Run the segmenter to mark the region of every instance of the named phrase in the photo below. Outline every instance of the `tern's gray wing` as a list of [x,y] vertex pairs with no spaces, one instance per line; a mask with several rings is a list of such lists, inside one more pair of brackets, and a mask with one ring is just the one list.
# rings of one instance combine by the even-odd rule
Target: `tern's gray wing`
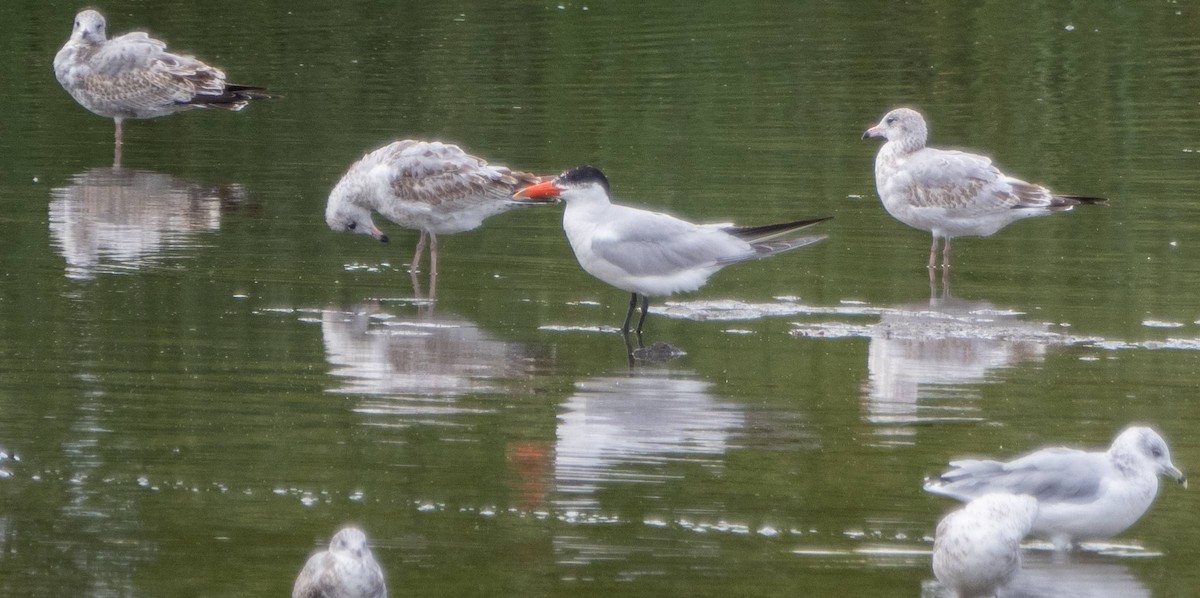
[[380,159],[388,165],[392,190],[398,197],[425,205],[468,204],[490,201],[503,201],[506,205],[512,194],[521,187],[539,182],[539,177],[526,173],[512,171],[506,167],[490,165],[484,160],[467,153],[456,145],[405,139],[380,149]]
[[699,226],[665,214],[614,205],[604,214],[609,220],[600,226],[592,239],[592,250],[597,256],[635,276],[650,276],[672,274],[687,269],[719,266],[755,255],[753,248],[747,243],[713,227]]
[[1057,447],[1041,450],[1007,463],[988,460],[960,460],[951,462],[951,470],[943,474],[939,480],[931,480],[924,486],[927,491],[965,501],[992,492],[1031,495],[1041,503],[1060,502],[1082,503],[1094,500],[1100,494],[1104,477],[1110,472],[1111,466],[1103,453],[1089,453],[1072,449]]

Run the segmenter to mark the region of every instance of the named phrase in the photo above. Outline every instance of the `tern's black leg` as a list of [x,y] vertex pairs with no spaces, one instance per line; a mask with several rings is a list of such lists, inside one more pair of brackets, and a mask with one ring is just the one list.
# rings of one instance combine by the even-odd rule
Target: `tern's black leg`
[[631,319],[637,305],[637,294],[632,292],[628,310],[622,327],[622,333],[628,333],[630,330]]
[[[639,336],[642,334],[643,328],[644,323],[647,315],[648,307],[648,297],[644,295],[642,297],[642,307],[641,314],[638,325],[636,331]],[[632,310],[632,303],[631,308]]]

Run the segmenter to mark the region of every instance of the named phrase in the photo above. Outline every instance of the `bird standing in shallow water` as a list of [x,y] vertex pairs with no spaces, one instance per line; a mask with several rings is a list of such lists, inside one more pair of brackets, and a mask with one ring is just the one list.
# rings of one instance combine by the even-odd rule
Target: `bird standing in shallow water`
[[361,530],[353,527],[345,527],[330,540],[329,550],[311,555],[295,582],[291,598],[387,598],[387,591],[382,571],[367,544],[367,538]]
[[104,16],[94,10],[83,10],[76,15],[71,36],[54,58],[55,77],[78,103],[95,114],[115,119],[114,160],[118,166],[123,138],[122,124],[125,119],[149,119],[191,109],[213,107],[236,111],[241,110],[250,100],[267,97],[262,88],[227,83],[223,72],[192,57],[166,52],[166,43],[149,37],[145,32],[133,32],[108,40]]
[[1055,194],[1045,187],[1005,175],[992,165],[989,158],[975,154],[926,147],[928,128],[921,114],[909,108],[898,108],[887,113],[880,122],[863,133],[863,138],[878,137],[886,139],[875,160],[875,176],[878,193],[886,210],[898,220],[914,228],[931,232],[933,237],[928,266],[933,281],[938,240],[944,238],[942,269],[949,271],[951,239],[961,236],[989,236],[1017,220],[1071,210],[1075,205],[1103,203],[1104,198]]
[[556,178],[521,190],[514,197],[541,202],[561,200],[565,202],[563,227],[580,265],[590,274],[613,286],[631,293],[630,303],[622,328],[627,334],[640,296],[642,309],[636,332],[642,334],[650,297],[696,290],[705,284],[709,276],[733,263],[766,257],[822,241],[825,235],[776,240],[782,236],[828,219],[821,218],[755,227],[738,227],[730,225],[697,225],[666,214],[612,204],[609,183],[602,171],[590,166],[581,166],[563,173]]
[[937,525],[931,567],[939,581],[961,598],[991,597],[1013,580],[1020,570],[1022,562],[1020,543],[1029,532],[1038,511],[1037,501],[1030,496],[993,493],[974,499],[965,506],[946,515]]
[[521,187],[539,182],[542,177],[489,164],[484,160],[466,153],[456,145],[403,139],[368,153],[352,165],[329,194],[325,216],[328,227],[337,232],[351,232],[369,235],[379,241],[387,242],[389,238],[372,223],[372,210],[400,226],[421,231],[411,266],[414,285],[418,283],[416,276],[427,241],[430,249],[430,298],[435,295],[438,258],[438,235],[458,233],[478,228],[486,218],[523,205],[512,200],[512,194]]
[[1147,511],[1157,495],[1159,474],[1169,476],[1186,487],[1186,477],[1172,462],[1167,444],[1157,432],[1145,426],[1131,426],[1122,431],[1106,452],[1087,452],[1061,447],[1045,448],[1008,462],[968,459],[949,462],[952,469],[936,479],[927,480],[924,486],[926,491],[966,502],[988,493],[1004,493],[1033,496],[1038,502],[1038,513],[1030,533],[1051,540],[1058,549],[1066,549],[1083,540],[1104,540],[1119,534],[1132,525]]

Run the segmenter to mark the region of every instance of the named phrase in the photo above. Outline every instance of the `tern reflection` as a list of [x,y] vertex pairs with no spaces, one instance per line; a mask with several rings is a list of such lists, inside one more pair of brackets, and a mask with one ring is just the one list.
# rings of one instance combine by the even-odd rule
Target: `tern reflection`
[[993,381],[994,372],[1026,362],[1041,362],[1046,349],[1047,324],[1023,321],[1019,313],[996,308],[988,302],[963,300],[946,295],[920,303],[899,306],[884,311],[879,322],[867,331],[870,339],[868,357],[869,382],[864,389],[868,421],[885,426],[881,432],[898,440],[914,433],[911,424],[928,420],[951,420],[966,417],[960,403],[954,408],[944,404],[947,399],[977,398],[977,391],[972,386]]
[[538,352],[524,345],[497,339],[465,318],[439,311],[435,315],[428,306],[413,307],[410,314],[391,313],[378,305],[368,304],[342,309],[326,309],[321,314],[321,326],[327,360],[339,385],[330,392],[367,395],[374,398],[361,406],[360,411],[385,415],[426,415],[460,413],[467,409],[455,405],[453,398],[468,394],[503,392],[506,381],[532,377],[545,361]]
[[97,168],[72,176],[69,184],[52,190],[49,208],[49,224],[52,241],[67,262],[67,277],[90,280],[99,272],[119,272],[139,269],[173,254],[181,256],[198,245],[195,238],[198,234],[217,231],[220,226],[222,205],[243,203],[246,194],[241,185],[205,186],[157,172],[117,168]]
[[563,406],[558,420],[554,470],[558,506],[577,510],[597,507],[596,493],[602,487],[613,484],[656,484],[678,477],[681,473],[669,471],[671,464],[685,462],[720,468],[732,437],[744,428],[745,415],[736,404],[724,402],[710,394],[711,384],[690,374],[642,368],[635,375],[598,377],[577,382],[574,393]]

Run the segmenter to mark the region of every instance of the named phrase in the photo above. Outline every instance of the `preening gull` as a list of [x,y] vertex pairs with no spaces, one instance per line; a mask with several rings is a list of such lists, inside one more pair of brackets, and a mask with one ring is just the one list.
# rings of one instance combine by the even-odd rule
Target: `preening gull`
[[1029,533],[1038,511],[1037,501],[1030,496],[992,493],[974,499],[965,506],[946,515],[937,525],[932,562],[934,574],[940,582],[963,598],[994,596],[998,590],[1013,580],[1021,567],[1020,541]]
[[455,145],[409,139],[395,142],[371,152],[352,165],[330,193],[325,214],[327,224],[333,231],[366,234],[385,243],[389,238],[374,225],[371,216],[372,211],[403,227],[421,231],[411,266],[414,278],[428,239],[430,250],[430,282],[432,296],[437,274],[438,235],[458,233],[478,228],[484,219],[522,205],[511,200],[511,194],[521,187],[540,181],[542,177],[489,164],[484,160],[467,153]]
[[920,113],[907,107],[889,111],[878,124],[864,132],[863,138],[881,137],[887,140],[878,152],[875,163],[875,175],[878,193],[886,210],[895,218],[912,227],[933,233],[928,268],[935,269],[938,239],[945,238],[942,268],[949,268],[951,240],[961,236],[989,236],[1015,221],[1070,210],[1076,205],[1102,203],[1104,198],[1057,194],[1040,185],[1029,183],[1006,175],[993,166],[989,158],[975,154],[926,147],[928,132],[926,122]]
[[642,311],[636,332],[641,334],[648,307],[648,297],[696,290],[705,284],[709,276],[733,263],[766,257],[821,241],[824,235],[781,240],[777,238],[828,219],[820,218],[754,227],[739,227],[727,224],[697,225],[665,214],[628,207],[611,203],[608,180],[600,170],[590,166],[580,166],[564,173],[556,178],[522,190],[514,197],[537,201],[565,200],[563,227],[581,267],[590,274],[609,284],[632,294],[622,331],[630,331],[630,321],[641,294]]
[[122,123],[124,119],[142,119],[155,118],[190,109],[214,107],[237,111],[253,99],[267,97],[261,88],[227,83],[223,72],[192,57],[168,52],[164,42],[151,38],[144,32],[134,32],[107,40],[105,19],[98,11],[88,9],[76,14],[71,37],[54,58],[54,69],[57,80],[79,104],[95,114],[115,120],[115,145],[119,148],[122,143]]
[[1186,476],[1172,464],[1168,446],[1158,433],[1147,427],[1132,425],[1119,434],[1106,452],[1087,452],[1061,447],[1044,448],[1009,462],[986,460],[957,460],[950,463],[952,469],[937,479],[926,480],[924,490],[966,502],[989,493],[1004,493],[1033,496],[1038,502],[1038,513],[1032,528],[1032,534],[1050,539],[1060,550],[1084,540],[1101,540],[1115,536],[1134,524],[1149,508],[1157,494],[1159,473],[1173,478],[1186,487]]
[[387,592],[382,572],[369,547],[364,532],[354,527],[345,527],[331,539],[329,550],[312,554],[295,582],[291,598],[386,598]]

